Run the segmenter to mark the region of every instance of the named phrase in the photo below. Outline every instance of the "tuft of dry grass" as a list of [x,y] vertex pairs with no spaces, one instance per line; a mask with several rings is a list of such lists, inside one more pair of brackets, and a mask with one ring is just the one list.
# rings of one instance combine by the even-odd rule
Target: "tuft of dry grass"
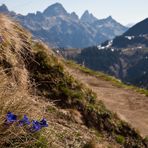
[[29,94],[31,89],[30,83],[28,75],[28,71],[26,69],[25,64],[27,57],[27,56],[31,55],[31,51],[30,44],[31,35],[27,32],[17,23],[13,21],[9,18],[3,15],[0,15],[0,24],[1,22],[0,29],[0,35],[2,36],[3,40],[0,47],[1,52],[0,53],[0,103],[0,111],[1,113],[5,113],[9,110],[17,112],[29,112],[30,109],[28,109],[31,104],[35,104],[36,103],[36,99]]

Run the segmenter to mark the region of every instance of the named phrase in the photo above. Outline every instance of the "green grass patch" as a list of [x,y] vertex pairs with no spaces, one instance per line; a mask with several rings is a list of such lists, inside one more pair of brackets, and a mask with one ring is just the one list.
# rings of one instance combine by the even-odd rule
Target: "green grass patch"
[[57,112],[56,108],[53,106],[48,106],[47,108],[47,112],[52,113],[53,113]]
[[120,144],[124,144],[125,140],[125,138],[123,136],[119,135],[116,137],[116,141]]

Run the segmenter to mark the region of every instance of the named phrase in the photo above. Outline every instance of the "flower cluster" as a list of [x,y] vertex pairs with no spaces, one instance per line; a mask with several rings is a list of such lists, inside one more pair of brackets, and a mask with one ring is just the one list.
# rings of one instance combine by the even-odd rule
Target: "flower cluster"
[[46,120],[44,117],[41,121],[33,120],[32,123],[26,115],[24,115],[24,116],[21,120],[17,120],[17,115],[14,114],[10,112],[8,112],[6,116],[5,124],[9,125],[15,123],[13,122],[17,122],[20,126],[25,126],[25,125],[29,126],[29,130],[32,132],[35,132],[40,130],[41,128],[49,126],[48,125]]

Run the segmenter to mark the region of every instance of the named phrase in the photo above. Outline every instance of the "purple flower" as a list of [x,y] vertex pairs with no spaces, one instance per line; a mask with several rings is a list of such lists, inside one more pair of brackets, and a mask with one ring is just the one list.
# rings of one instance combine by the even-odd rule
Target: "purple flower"
[[25,114],[23,118],[23,119],[20,120],[19,123],[21,126],[24,125],[29,125],[30,123],[29,119]]
[[[29,126],[30,128],[29,128],[31,132],[36,132],[40,130],[41,128],[49,126],[48,125],[46,119],[44,118],[40,121],[34,120],[33,119],[32,124],[31,123],[28,118],[25,114],[24,117],[20,120],[18,122],[20,126],[28,125],[30,125],[30,123],[31,125],[31,127]],[[7,125],[11,125],[13,123],[17,121],[17,116],[14,114],[10,112],[8,112],[6,116],[6,118],[5,122]]]
[[47,122],[45,118],[43,118],[40,122],[41,127],[48,127],[48,126]]
[[40,124],[41,123],[35,120],[33,120],[32,123],[31,132],[35,132],[40,130],[42,128]]
[[17,116],[14,114],[10,112],[8,112],[6,118],[6,122],[7,124],[12,123],[16,121],[17,121]]
[[49,126],[48,125],[46,119],[43,118],[40,122],[35,120],[32,121],[32,126],[30,130],[32,132],[36,132],[40,130],[41,128]]

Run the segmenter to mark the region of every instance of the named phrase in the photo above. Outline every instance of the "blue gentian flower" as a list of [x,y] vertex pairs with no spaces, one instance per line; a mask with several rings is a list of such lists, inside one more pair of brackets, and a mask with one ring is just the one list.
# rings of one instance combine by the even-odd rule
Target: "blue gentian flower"
[[29,119],[25,114],[23,118],[23,119],[20,120],[19,123],[21,126],[24,125],[29,125],[30,123]]
[[48,126],[47,122],[45,118],[43,118],[40,122],[35,120],[32,121],[32,126],[30,130],[32,132],[36,132],[40,130],[41,128],[46,127]]
[[40,122],[41,127],[48,127],[48,126],[47,122],[45,118],[43,118]]
[[41,128],[40,122],[39,122],[35,120],[33,120],[32,123],[31,131],[34,132],[39,131]]
[[6,123],[9,123],[7,124],[12,123],[16,121],[17,121],[17,116],[14,114],[10,112],[8,112],[6,118]]
[[[31,125],[30,130],[32,132],[36,132],[40,130],[41,128],[46,127],[48,126],[47,122],[45,118],[44,118],[40,121],[33,120],[32,123],[32,127]],[[13,123],[17,121],[17,116],[11,112],[8,112],[6,116],[6,120],[5,123],[8,124],[8,125]],[[25,114],[24,117],[20,120],[18,121],[19,125],[23,126],[24,125],[30,125],[31,123],[29,120],[29,119]]]

